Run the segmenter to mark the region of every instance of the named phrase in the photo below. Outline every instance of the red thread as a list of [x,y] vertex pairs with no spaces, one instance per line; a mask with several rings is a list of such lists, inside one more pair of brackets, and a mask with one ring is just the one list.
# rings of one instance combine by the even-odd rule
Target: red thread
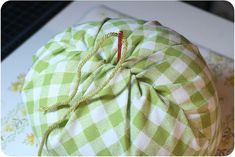
[[123,33],[121,30],[118,34],[118,54],[117,61],[118,63],[121,57],[122,43]]

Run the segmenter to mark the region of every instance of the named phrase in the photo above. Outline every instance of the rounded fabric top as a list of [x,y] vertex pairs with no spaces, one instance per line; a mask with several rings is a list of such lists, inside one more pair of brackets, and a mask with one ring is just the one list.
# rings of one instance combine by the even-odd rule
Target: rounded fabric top
[[104,87],[99,93],[92,98],[79,104],[77,108],[55,129],[51,132],[43,149],[43,155],[214,155],[220,140],[221,133],[220,126],[220,112],[217,95],[209,70],[197,48],[185,38],[174,31],[161,25],[157,22],[147,22],[142,20],[126,19],[107,19],[100,22],[91,22],[72,27],[57,35],[36,52],[33,58],[34,62],[25,79],[22,95],[33,129],[39,143],[47,129],[62,118],[67,110],[78,103],[80,99],[98,88],[110,75],[117,65],[117,38],[111,38],[102,44],[96,55],[87,61],[81,69],[81,77],[79,86],[75,96],[66,106],[44,114],[42,108],[53,106],[55,103],[67,101],[75,86],[78,76],[78,68],[86,56],[93,52],[95,45],[108,33],[122,31],[127,40],[128,46],[127,55],[118,72]]

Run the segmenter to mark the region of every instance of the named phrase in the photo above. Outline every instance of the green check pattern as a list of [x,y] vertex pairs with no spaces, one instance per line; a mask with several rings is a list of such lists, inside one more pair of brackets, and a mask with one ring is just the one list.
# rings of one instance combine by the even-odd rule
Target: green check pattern
[[[61,118],[68,108],[64,108],[44,114],[40,109],[68,99],[73,89],[77,76],[77,68],[82,59],[91,52],[98,40],[108,33],[123,31],[128,40],[128,55],[120,71],[105,87],[100,93],[90,100],[80,104],[77,110],[71,113],[65,123],[51,133],[43,150],[43,155],[214,155],[221,137],[220,111],[217,93],[208,68],[197,48],[181,35],[157,22],[149,22],[131,19],[107,19],[100,22],[91,22],[72,27],[57,35],[37,51],[33,58],[34,62],[25,79],[22,95],[32,127],[38,141],[41,141],[46,129]],[[81,83],[75,97],[69,105],[74,105],[81,97],[96,89],[102,81],[106,80],[116,65],[117,55],[117,38],[112,38],[104,44],[97,55],[88,61],[82,69]]]

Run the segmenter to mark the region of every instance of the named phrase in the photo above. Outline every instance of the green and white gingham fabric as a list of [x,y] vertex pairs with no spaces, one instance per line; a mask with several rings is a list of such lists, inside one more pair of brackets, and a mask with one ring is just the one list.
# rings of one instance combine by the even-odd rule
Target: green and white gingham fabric
[[[90,100],[80,104],[77,110],[71,113],[66,122],[50,134],[47,142],[43,149],[43,155],[214,155],[221,137],[220,125],[220,110],[216,91],[208,68],[197,48],[186,39],[174,31],[161,25],[157,22],[148,22],[140,20],[126,19],[107,19],[100,22],[91,22],[72,27],[57,35],[41,48],[37,52],[33,58],[34,62],[26,77],[22,93],[23,101],[25,102],[30,121],[35,135],[40,143],[47,128],[60,119],[69,108],[65,108],[44,114],[40,107],[49,106],[68,99],[77,77],[77,68],[82,59],[91,52],[96,42],[106,34],[110,32],[117,32],[122,31],[127,38],[128,44],[128,54],[122,68],[100,93]],[[73,105],[83,96],[94,90],[102,81],[106,80],[116,65],[117,55],[117,38],[114,37],[106,42],[100,50],[98,54],[87,62],[82,69],[82,79],[75,98],[69,105]]]

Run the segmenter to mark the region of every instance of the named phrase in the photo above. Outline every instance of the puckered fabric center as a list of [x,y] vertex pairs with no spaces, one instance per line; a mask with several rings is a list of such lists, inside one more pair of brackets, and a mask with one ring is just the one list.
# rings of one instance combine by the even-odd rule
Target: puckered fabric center
[[[68,99],[75,84],[79,63],[89,54],[96,43],[107,33],[123,31],[128,41],[128,49],[126,58],[119,71],[97,95],[80,105],[77,110],[71,113],[65,124],[51,133],[42,154],[57,155],[213,155],[220,141],[220,113],[216,91],[208,69],[197,48],[186,39],[174,31],[159,24],[140,20],[124,19],[109,19],[102,22],[92,22],[69,28],[63,32],[57,35],[38,51],[34,57],[34,63],[26,77],[22,94],[33,129],[39,141],[49,126],[61,118],[67,109],[65,108],[45,115],[40,109]],[[117,37],[106,41],[103,46],[95,56],[85,63],[81,71],[81,82],[74,100],[70,103],[74,104],[83,96],[93,91],[105,81],[117,65]]]

